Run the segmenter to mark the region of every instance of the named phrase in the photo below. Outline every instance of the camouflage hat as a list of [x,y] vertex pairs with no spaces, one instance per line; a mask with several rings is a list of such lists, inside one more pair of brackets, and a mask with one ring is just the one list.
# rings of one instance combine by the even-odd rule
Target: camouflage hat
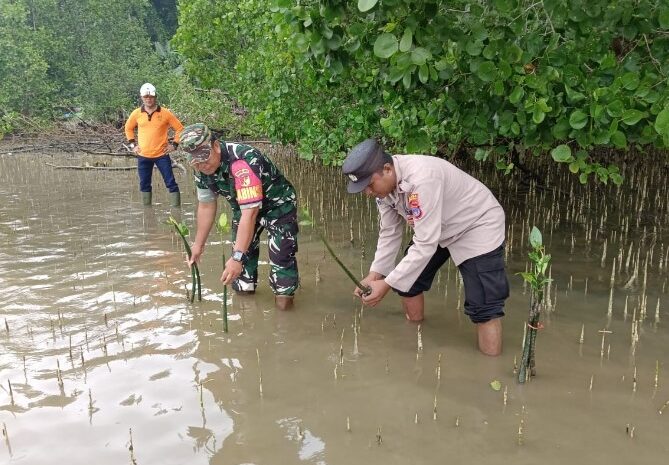
[[194,162],[203,162],[207,160],[210,152],[212,135],[208,127],[203,123],[197,123],[185,127],[180,134],[179,147],[187,153],[189,161]]

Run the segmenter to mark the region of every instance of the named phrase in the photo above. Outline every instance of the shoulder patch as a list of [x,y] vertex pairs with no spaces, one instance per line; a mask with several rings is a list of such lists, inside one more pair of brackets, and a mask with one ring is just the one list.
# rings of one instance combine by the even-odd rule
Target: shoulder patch
[[258,177],[253,171],[249,165],[245,160],[235,160],[231,166],[231,173],[234,178],[237,201],[240,205],[257,202],[263,199],[262,183]]
[[408,200],[409,206],[409,210],[413,220],[420,219],[423,214],[420,204],[418,193],[414,192],[409,195]]

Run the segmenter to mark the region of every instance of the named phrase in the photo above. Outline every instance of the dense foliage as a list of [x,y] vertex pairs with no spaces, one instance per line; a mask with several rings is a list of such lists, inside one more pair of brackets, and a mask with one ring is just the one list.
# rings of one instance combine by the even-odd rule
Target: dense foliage
[[176,29],[176,2],[172,0],[119,0],[112,2],[101,0],[2,0],[0,4],[0,135],[22,126],[66,118],[74,118],[78,121],[121,123],[139,102],[138,91],[142,83],[148,81],[157,85],[160,103],[173,106],[183,120],[204,118],[210,123],[228,125],[233,119],[229,108],[216,93],[198,94],[180,66],[180,58],[170,47],[168,41]]
[[615,170],[591,162],[586,154],[596,147],[628,148],[631,144],[669,146],[669,114],[666,76],[669,71],[669,6],[666,0],[448,0],[333,0],[307,1],[273,0],[269,12],[265,1],[254,0],[222,1],[180,0],[180,25],[176,42],[180,51],[190,59],[189,71],[210,85],[232,90],[257,116],[257,121],[275,138],[299,142],[306,157],[316,148],[327,162],[336,161],[347,147],[367,136],[382,136],[396,148],[410,152],[469,151],[480,159],[494,158],[501,169],[509,168],[515,155],[552,153],[554,160],[569,163],[573,172],[580,172],[584,182],[592,171],[603,181],[621,181]]
[[507,172],[527,155],[550,155],[586,180],[590,177],[620,183],[617,169],[591,154],[634,147],[669,147],[669,0],[178,0],[6,0],[0,3],[0,133],[8,131],[20,116],[53,118],[79,108],[87,118],[119,121],[137,102],[137,87],[146,80],[158,85],[160,98],[186,120],[201,120],[239,132],[239,115],[248,113],[255,130],[283,142],[295,143],[302,157],[320,157],[325,164],[338,164],[348,148],[367,137],[382,137],[391,150],[413,153],[470,154],[480,160],[490,160]]

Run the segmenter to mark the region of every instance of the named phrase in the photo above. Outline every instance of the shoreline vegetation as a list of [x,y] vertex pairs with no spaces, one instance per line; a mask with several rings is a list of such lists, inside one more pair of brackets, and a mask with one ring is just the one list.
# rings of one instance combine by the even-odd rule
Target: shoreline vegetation
[[88,129],[121,123],[138,103],[137,91],[144,81],[157,85],[159,103],[173,110],[183,121],[201,121],[222,131],[224,139],[241,140],[257,134],[293,148],[300,157],[337,167],[350,147],[367,137],[378,137],[392,153],[418,153],[488,162],[505,175],[517,170],[528,176],[526,160],[536,157],[564,165],[582,183],[620,184],[625,180],[616,159],[661,154],[665,160],[669,136],[669,4],[664,0],[625,1],[587,0],[533,2],[528,0],[463,1],[377,0],[296,4],[287,0],[224,0],[214,3],[204,16],[197,0],[119,0],[102,11],[97,0],[64,0],[57,3],[18,1],[0,5],[0,48],[12,51],[0,65],[0,134],[9,139],[20,132],[41,133],[57,130],[52,121]]

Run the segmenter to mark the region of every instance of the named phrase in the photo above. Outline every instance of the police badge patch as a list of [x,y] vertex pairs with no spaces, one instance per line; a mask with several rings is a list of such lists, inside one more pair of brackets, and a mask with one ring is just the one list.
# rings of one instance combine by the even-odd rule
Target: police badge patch
[[408,198],[409,210],[413,220],[420,219],[423,213],[420,204],[418,193],[415,192],[410,194]]

